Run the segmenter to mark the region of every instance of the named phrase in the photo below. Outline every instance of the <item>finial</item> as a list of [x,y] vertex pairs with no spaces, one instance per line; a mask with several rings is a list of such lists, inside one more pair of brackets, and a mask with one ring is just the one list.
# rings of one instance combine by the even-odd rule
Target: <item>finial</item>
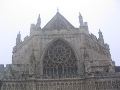
[[80,26],[83,26],[83,19],[81,13],[79,11],[79,20]]
[[99,33],[98,31],[99,35],[102,35],[102,33],[100,29],[99,28]]
[[57,12],[59,12],[59,8],[57,8]]
[[81,20],[82,16],[81,13],[79,11],[79,17]]
[[99,30],[98,35],[99,33],[99,38],[98,39],[101,44],[104,44],[104,40],[103,35],[100,29]]
[[40,14],[39,13],[38,18],[40,18]]
[[17,35],[18,38],[21,38],[21,35],[20,30]]
[[41,27],[41,22],[40,13],[37,20],[36,28],[37,26],[37,28]]
[[40,13],[38,16],[38,22],[41,22]]
[[16,45],[20,44],[21,40],[21,35],[19,30],[19,34],[18,32],[16,40]]
[[101,30],[99,29],[98,35],[99,33],[99,38],[103,38],[103,36]]
[[18,34],[20,35],[20,33],[21,35],[20,30]]
[[79,11],[79,16],[81,16],[81,13]]
[[99,32],[101,32],[100,28],[99,27]]

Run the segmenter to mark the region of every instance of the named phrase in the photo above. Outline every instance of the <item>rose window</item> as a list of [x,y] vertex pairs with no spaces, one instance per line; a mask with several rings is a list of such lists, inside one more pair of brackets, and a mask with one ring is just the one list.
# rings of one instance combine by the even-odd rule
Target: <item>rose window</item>
[[51,59],[53,62],[58,63],[63,63],[68,60],[69,60],[69,59],[71,55],[71,51],[68,47],[64,46],[62,43],[56,46],[52,46],[48,51],[48,55],[49,59]]

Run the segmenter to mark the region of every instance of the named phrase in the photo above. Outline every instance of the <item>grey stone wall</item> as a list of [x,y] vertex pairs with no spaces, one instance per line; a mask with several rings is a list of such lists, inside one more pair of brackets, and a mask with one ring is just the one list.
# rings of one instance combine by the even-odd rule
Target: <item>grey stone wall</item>
[[[90,72],[103,71],[105,66],[106,68],[110,69],[108,70],[114,72],[114,66],[112,62],[111,57],[108,46],[106,46],[108,45],[103,43],[102,45],[100,44],[98,39],[93,34],[89,34],[86,30],[86,33],[83,27],[82,29],[74,28],[76,29],[64,30],[51,30],[53,31],[45,30],[47,31],[40,29],[42,30],[32,30],[30,36],[25,37],[24,41],[17,45],[13,48],[13,54],[12,63],[15,64],[30,64],[30,57],[33,52],[35,57],[35,62],[38,63],[39,63],[39,69],[41,69],[37,72],[40,72],[41,76],[42,74],[43,69],[42,71],[43,66],[42,62],[45,51],[48,47],[54,40],[61,39],[65,40],[69,43],[71,47],[74,51],[78,61],[78,72],[79,74],[83,74],[85,72]],[[100,71],[100,68],[98,68],[98,69],[95,67],[102,67]]]

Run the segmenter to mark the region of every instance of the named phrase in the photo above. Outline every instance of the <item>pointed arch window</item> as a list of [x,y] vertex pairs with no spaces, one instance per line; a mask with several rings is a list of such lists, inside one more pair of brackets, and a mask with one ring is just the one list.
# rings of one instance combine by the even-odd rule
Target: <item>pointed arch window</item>
[[59,39],[59,40],[54,41],[48,48],[46,51],[46,52],[43,59],[43,75],[45,76],[54,78],[57,77],[62,78],[60,77],[76,76],[77,74],[77,60],[75,56],[75,54],[73,50],[67,42]]

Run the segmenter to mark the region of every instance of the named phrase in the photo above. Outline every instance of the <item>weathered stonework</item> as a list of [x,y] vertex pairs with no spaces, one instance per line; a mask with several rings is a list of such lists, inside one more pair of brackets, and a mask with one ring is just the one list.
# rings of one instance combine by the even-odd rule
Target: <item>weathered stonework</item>
[[111,55],[109,49],[109,45],[105,43],[104,44],[104,39],[101,31],[99,31],[99,38],[98,38],[94,35],[89,33],[87,22],[83,22],[83,19],[81,15],[79,15],[80,27],[76,28],[72,25],[58,12],[57,12],[55,16],[41,29],[40,25],[41,23],[40,14],[37,21],[37,24],[32,24],[30,30],[30,36],[26,36],[22,42],[21,37],[21,36],[20,32],[17,36],[16,41],[16,46],[13,48],[12,63],[4,67],[4,65],[0,65],[0,89],[3,90],[120,90],[120,72],[116,71],[115,65],[111,58]]

